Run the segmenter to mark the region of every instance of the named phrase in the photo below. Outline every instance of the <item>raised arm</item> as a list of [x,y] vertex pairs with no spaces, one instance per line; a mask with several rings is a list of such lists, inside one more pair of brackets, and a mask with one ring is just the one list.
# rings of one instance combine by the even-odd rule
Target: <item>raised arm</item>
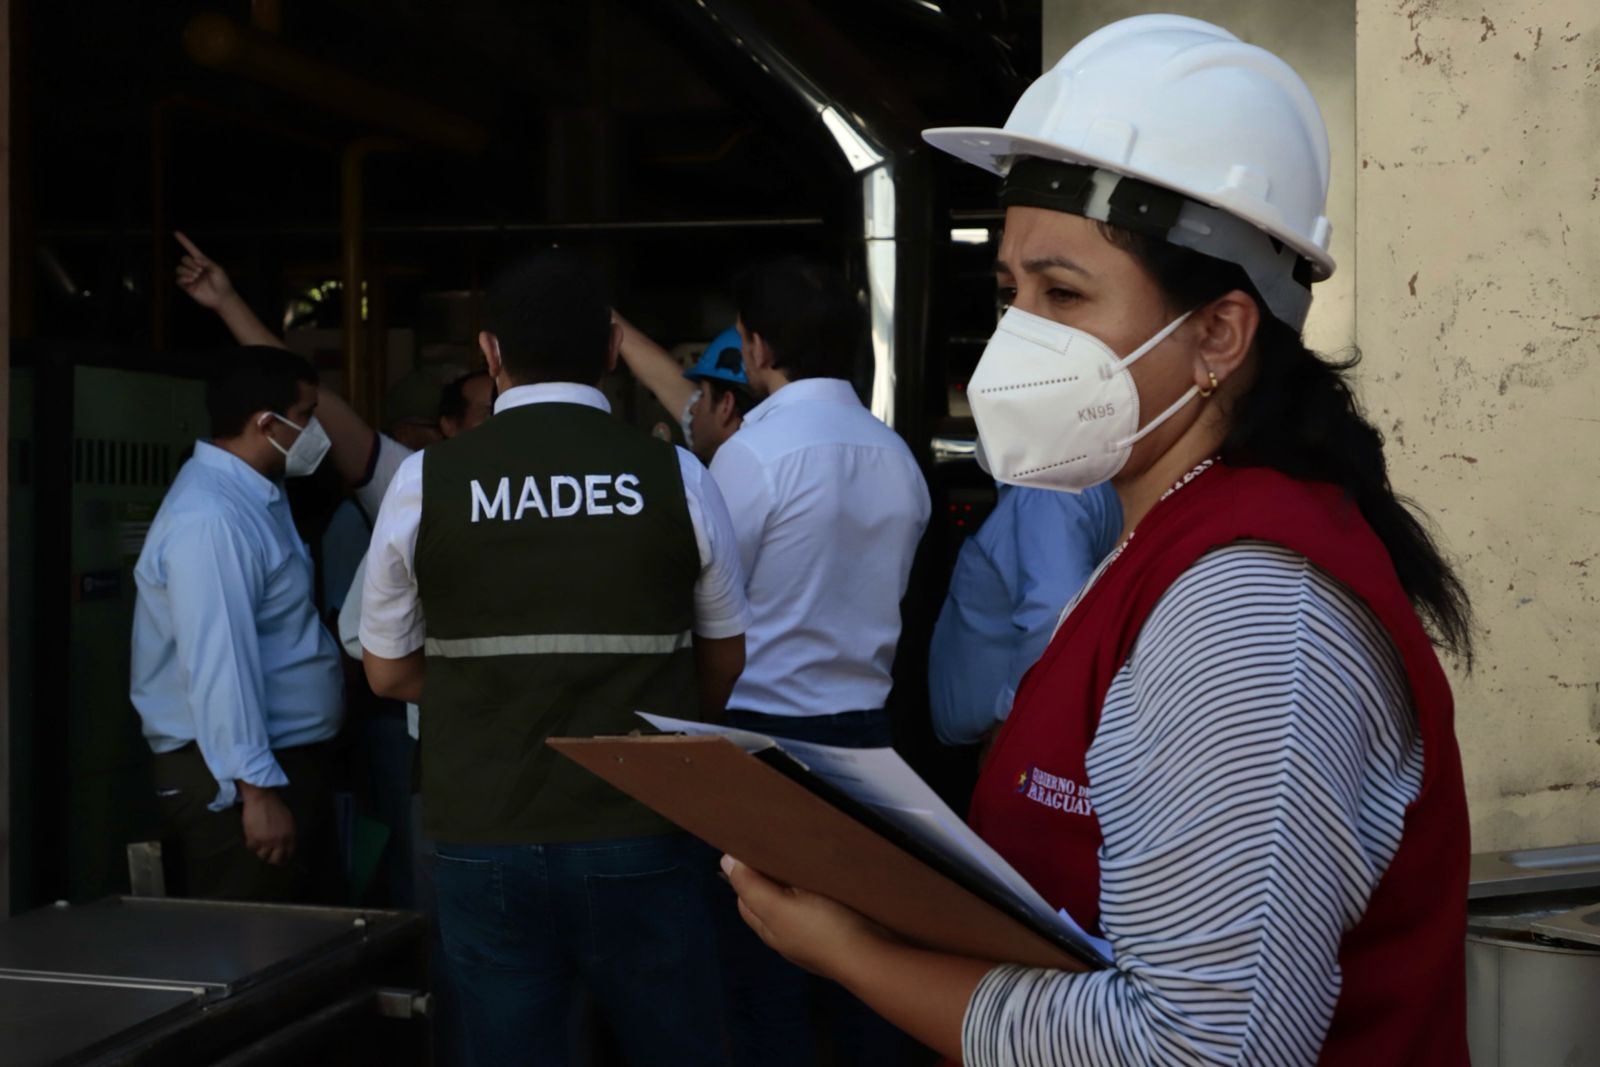
[[376,443],[377,433],[340,395],[319,385],[316,415],[330,439],[331,445],[329,453],[341,476],[349,486],[359,486],[366,477]]
[[176,269],[177,285],[198,304],[215,312],[241,345],[258,345],[282,348],[286,347],[279,336],[267,328],[237,293],[224,269],[210,259],[180,230],[173,234],[186,251]]
[[[176,270],[176,285],[198,304],[215,312],[239,344],[287,348],[282,339],[266,327],[235,290],[225,270],[209,258],[180,230],[173,234],[186,251]],[[342,397],[327,388],[320,388],[316,415],[331,440],[330,456],[347,484],[355,485],[364,478],[373,452],[375,432]]]
[[618,313],[614,317],[623,330],[621,355],[631,371],[645,386],[668,412],[676,417],[681,415],[695,389],[695,384],[683,377],[683,368],[671,355]]

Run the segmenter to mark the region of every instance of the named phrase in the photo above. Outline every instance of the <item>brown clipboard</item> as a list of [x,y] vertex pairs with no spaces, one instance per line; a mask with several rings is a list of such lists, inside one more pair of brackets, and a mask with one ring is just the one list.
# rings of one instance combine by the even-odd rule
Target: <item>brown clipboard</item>
[[547,739],[550,746],[692,834],[778,881],[834,898],[922,947],[985,960],[1079,971],[1087,968],[1081,959],[754,756],[721,736],[657,736]]

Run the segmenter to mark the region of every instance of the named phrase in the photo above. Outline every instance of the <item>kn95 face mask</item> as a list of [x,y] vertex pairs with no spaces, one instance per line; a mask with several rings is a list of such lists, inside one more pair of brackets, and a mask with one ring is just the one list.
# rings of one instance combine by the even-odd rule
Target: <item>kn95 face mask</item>
[[268,438],[275,448],[285,456],[285,477],[307,477],[315,472],[331,447],[331,442],[316,416],[311,417],[303,428],[284,416],[273,413],[273,418],[300,431],[290,448],[285,448],[272,438]]
[[1013,307],[1004,313],[968,384],[967,393],[980,438],[979,453],[989,473],[1002,482],[1022,486],[1078,492],[1111,479],[1122,469],[1134,444],[1174,415],[1200,391],[1196,385],[1141,429],[1138,394],[1129,367],[1171,335],[1192,313],[1179,317],[1124,359],[1092,334]]

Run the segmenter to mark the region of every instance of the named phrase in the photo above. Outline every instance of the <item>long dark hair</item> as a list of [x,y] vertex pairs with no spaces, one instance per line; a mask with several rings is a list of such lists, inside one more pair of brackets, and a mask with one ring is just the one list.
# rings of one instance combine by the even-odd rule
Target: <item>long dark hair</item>
[[1110,242],[1132,255],[1151,275],[1176,313],[1198,308],[1235,289],[1253,296],[1262,314],[1255,341],[1258,360],[1255,380],[1231,412],[1232,426],[1223,446],[1222,459],[1235,466],[1267,466],[1294,478],[1337,484],[1350,495],[1389,553],[1401,585],[1437,643],[1471,666],[1473,638],[1470,602],[1463,584],[1431,536],[1420,509],[1391,488],[1381,434],[1362,414],[1346,375],[1360,361],[1358,351],[1342,362],[1326,359],[1306,347],[1298,331],[1272,316],[1243,270],[1236,265],[1103,223],[1100,229]]

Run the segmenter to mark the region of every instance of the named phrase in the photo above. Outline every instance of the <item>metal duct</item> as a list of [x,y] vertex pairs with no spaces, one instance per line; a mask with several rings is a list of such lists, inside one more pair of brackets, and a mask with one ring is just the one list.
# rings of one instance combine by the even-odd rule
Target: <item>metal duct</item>
[[733,0],[656,0],[663,13],[679,19],[702,41],[734,59],[733,69],[789,114],[809,123],[829,142],[859,187],[859,233],[862,246],[874,368],[870,400],[871,411],[921,449],[926,435],[907,423],[921,420],[920,390],[929,272],[926,238],[931,226],[931,183],[918,133],[923,124],[914,107],[896,98],[894,87],[872,79],[878,68],[825,22],[805,0],[767,7]]

